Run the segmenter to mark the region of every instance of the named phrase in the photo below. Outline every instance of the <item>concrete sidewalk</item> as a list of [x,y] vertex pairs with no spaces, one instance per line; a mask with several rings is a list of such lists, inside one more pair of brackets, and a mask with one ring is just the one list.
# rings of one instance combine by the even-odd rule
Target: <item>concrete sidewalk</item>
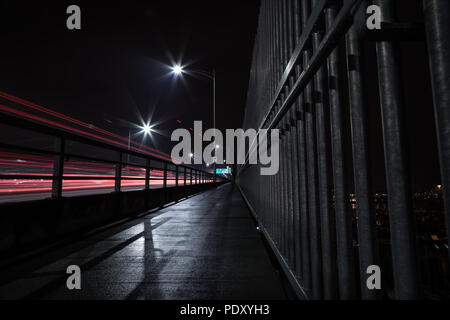
[[[268,254],[252,220],[251,216],[237,189],[228,184],[217,189],[208,191],[140,218],[110,227],[99,232],[95,232],[78,242],[51,251],[6,270],[0,276],[0,299],[138,299],[160,300],[183,299],[199,300],[222,299],[286,299],[279,275],[271,264]],[[66,286],[67,275],[66,270],[69,265],[79,265],[82,272],[82,291],[69,291]]]

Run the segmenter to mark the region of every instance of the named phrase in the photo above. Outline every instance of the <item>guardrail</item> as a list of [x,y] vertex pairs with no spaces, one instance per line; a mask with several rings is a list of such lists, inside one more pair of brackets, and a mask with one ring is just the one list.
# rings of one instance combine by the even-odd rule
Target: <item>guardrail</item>
[[50,196],[55,199],[61,198],[67,190],[77,190],[79,195],[84,189],[87,196],[91,191],[100,192],[114,192],[118,193],[129,190],[148,190],[158,188],[163,188],[224,182],[225,179],[208,172],[186,165],[175,165],[170,161],[146,154],[146,150],[133,150],[102,141],[100,135],[96,138],[85,136],[65,125],[43,123],[40,118],[20,111],[15,113],[7,112],[14,110],[14,101],[4,97],[0,97],[0,124],[29,131],[29,137],[34,133],[43,135],[55,146],[51,148],[41,148],[28,145],[15,144],[13,139],[7,142],[0,140],[0,156],[8,156],[8,161],[3,160],[0,166],[0,181],[34,181],[42,186],[27,189],[23,192],[19,189],[14,191],[14,184],[6,194],[12,194],[16,191],[23,193],[40,191],[44,193],[48,191]]

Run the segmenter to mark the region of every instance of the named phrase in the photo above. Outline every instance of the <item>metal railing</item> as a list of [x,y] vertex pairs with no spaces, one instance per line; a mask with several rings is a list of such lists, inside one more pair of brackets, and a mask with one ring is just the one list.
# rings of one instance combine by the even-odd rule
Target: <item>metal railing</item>
[[[35,189],[48,191],[49,195],[56,199],[64,196],[65,188],[63,184],[78,181],[77,191],[86,191],[81,195],[90,195],[95,189],[96,193],[121,192],[135,190],[145,190],[224,182],[224,179],[213,174],[187,165],[175,165],[170,161],[151,156],[137,150],[132,150],[67,130],[52,126],[42,122],[6,112],[0,110],[0,124],[20,130],[26,130],[29,137],[32,133],[46,135],[48,141],[53,141],[55,148],[43,148],[9,142],[0,141],[0,153],[7,152],[12,161],[0,164],[0,181],[35,181],[44,187]],[[19,173],[10,164],[16,161],[22,162]],[[1,105],[11,105],[11,101],[2,99]],[[128,182],[133,188],[126,187],[123,182]],[[38,164],[40,169],[34,168],[31,163]],[[85,185],[90,181],[94,181],[93,186]],[[92,148],[96,150],[95,154],[89,153]],[[77,143],[78,151],[71,145]],[[22,197],[16,201],[23,201]]]
[[[380,241],[377,236],[377,226],[379,215],[374,207],[368,139],[369,131],[364,81],[363,65],[368,62],[361,52],[365,38],[375,39],[383,140],[385,157],[391,259],[394,293],[385,295],[398,299],[413,299],[421,297],[422,291],[420,283],[410,180],[407,165],[401,82],[396,45],[408,33],[395,22],[394,7],[396,1],[386,0],[369,1],[353,0],[334,1],[324,0],[262,0],[253,58],[244,124],[244,128],[280,129],[280,172],[274,176],[261,176],[258,166],[248,165],[239,167],[237,180],[242,192],[300,296],[313,299],[378,299],[383,296],[381,290],[370,290],[367,285],[367,270],[369,266],[380,265]],[[447,35],[449,28],[449,2],[445,0],[424,0],[425,25],[438,133],[447,234],[450,230],[450,98],[449,70],[450,42]],[[382,12],[382,32],[366,30],[366,8],[373,4],[378,5]],[[353,177],[345,169],[351,165],[344,154],[344,118],[351,126],[350,142],[353,156]],[[356,209],[355,217],[350,209],[348,183],[351,178],[354,182]],[[344,95],[348,104],[348,115],[343,111]]]

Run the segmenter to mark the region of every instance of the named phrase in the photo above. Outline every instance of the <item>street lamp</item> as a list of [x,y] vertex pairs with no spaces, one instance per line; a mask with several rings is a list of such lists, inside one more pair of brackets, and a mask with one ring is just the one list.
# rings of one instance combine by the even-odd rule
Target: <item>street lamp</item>
[[[120,120],[116,122],[117,121],[113,120],[105,119],[103,120],[111,125],[117,125],[123,127],[127,127],[128,131],[128,146],[127,144],[128,151],[131,151],[132,147],[131,145],[132,139],[132,128],[130,128],[130,123],[124,124],[126,121]],[[154,132],[153,128],[156,126],[149,123],[145,123],[141,126],[136,124],[131,124],[134,128],[138,128],[138,129],[142,130],[139,132],[144,134],[144,136],[151,135],[152,132]],[[129,164],[130,158],[130,154],[128,153],[127,160]]]
[[178,76],[182,74],[183,74],[184,70],[182,66],[178,65],[176,65],[172,67],[172,70],[174,74]]
[[[211,80],[212,80],[213,84],[213,124],[214,136],[216,136],[216,78],[215,71],[214,68],[212,72],[210,72],[199,70],[190,70],[190,72],[198,74]],[[180,65],[173,65],[175,66],[171,67],[173,73],[177,76],[181,76],[185,72],[184,68]],[[214,177],[216,174],[216,165],[217,161],[214,161]],[[216,149],[218,149],[221,147],[218,145],[216,145]]]
[[142,128],[142,132],[146,135],[150,135],[152,131],[153,131],[151,126],[149,124],[145,124]]

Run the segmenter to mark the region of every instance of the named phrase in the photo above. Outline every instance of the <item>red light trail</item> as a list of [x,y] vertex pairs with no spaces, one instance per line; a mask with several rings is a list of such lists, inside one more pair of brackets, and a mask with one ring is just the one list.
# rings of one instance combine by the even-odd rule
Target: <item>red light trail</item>
[[[123,141],[127,143],[127,144],[121,144],[113,140],[108,139],[104,140],[110,142],[128,147],[128,139],[119,135],[118,135],[84,122],[46,108],[25,100],[19,98],[9,94],[0,91],[0,97],[19,104],[44,113],[72,123],[109,136]],[[140,147],[138,148],[133,147],[134,150],[142,152],[141,148],[147,149],[152,152],[150,154],[163,159],[171,161],[170,156],[167,154],[158,150],[142,144],[135,141],[131,141],[131,143]],[[80,130],[75,131],[75,132],[88,135],[93,135]],[[42,118],[44,123],[50,124],[47,119]],[[30,114],[25,113],[25,117]],[[13,109],[12,110],[18,111],[20,110]],[[76,130],[75,127],[71,129]],[[153,152],[157,153],[156,156]]]
[[[43,198],[51,192],[53,171],[53,157],[49,156],[0,152],[0,202],[3,196],[10,195],[43,194]],[[0,111],[19,116],[74,133],[92,138],[128,149],[128,139],[113,133],[30,102],[0,91],[0,97],[31,109],[30,111],[38,111],[42,113],[70,123],[66,124],[35,114],[26,111],[0,104]],[[69,159],[65,163],[64,170],[63,192],[78,191],[91,191],[95,190],[102,191],[113,190],[115,185],[115,164],[99,163]],[[136,190],[145,188],[145,168],[129,166],[123,168],[121,184],[122,188]],[[131,140],[131,150],[165,160],[171,161],[170,156],[160,151]],[[163,171],[152,169],[150,173],[150,188],[158,188],[163,186]],[[167,186],[176,186],[175,173],[168,171]],[[15,176],[20,176],[20,179],[2,179],[2,175]],[[181,176],[179,182],[181,186],[184,182],[184,177]],[[74,125],[82,127],[77,129]],[[30,175],[30,179],[25,178]]]

